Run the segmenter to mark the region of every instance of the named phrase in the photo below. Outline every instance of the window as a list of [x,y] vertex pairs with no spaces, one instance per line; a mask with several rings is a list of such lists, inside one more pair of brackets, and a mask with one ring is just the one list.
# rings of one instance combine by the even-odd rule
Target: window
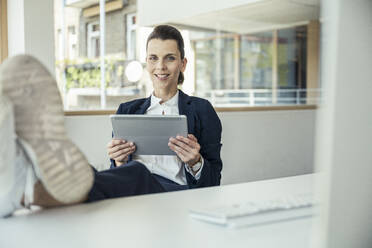
[[87,54],[89,58],[96,58],[100,56],[100,30],[98,21],[93,23],[89,23],[87,27],[87,39],[88,43],[87,48]]
[[307,40],[307,26],[300,26],[298,27],[283,29],[277,31],[278,37],[278,49],[277,53],[278,67],[278,103],[287,104],[306,104],[306,70],[307,58],[306,54]]
[[191,38],[195,55],[195,64],[196,94],[202,97],[209,98],[215,106],[236,106],[271,105],[306,104],[306,64],[307,58],[306,53],[307,29],[306,25],[282,29],[248,34],[221,33],[208,38]]
[[242,35],[240,39],[240,73],[241,83],[239,89],[272,89],[273,57],[273,51],[272,47],[273,41],[273,36],[272,32],[265,32],[261,33]]
[[[252,21],[255,17],[242,9],[229,9],[226,15],[227,19],[223,19],[224,13],[213,14],[182,20],[175,20],[171,24],[179,28],[185,40],[185,55],[188,61],[182,90],[189,94],[206,98],[218,107],[301,104],[316,103],[318,95],[317,82],[317,50],[308,56],[309,40],[315,44],[318,37],[319,29],[309,27],[313,21],[319,24],[318,20],[297,22],[286,16],[280,17],[291,23],[285,25],[262,21]],[[152,92],[152,84],[146,74],[139,75],[139,80],[132,82],[126,75],[127,65],[134,60],[139,60],[144,67],[145,63],[146,40],[153,27],[142,27],[137,23],[136,1],[107,1],[106,5],[104,34],[100,25],[99,5],[90,5],[87,1],[81,0],[66,5],[64,0],[55,0],[57,80],[62,92],[66,109],[101,109],[101,98],[107,109],[116,109],[120,103],[136,98],[147,96]],[[100,37],[105,35],[105,55],[100,49]],[[104,58],[105,78],[101,80],[101,62]],[[279,18],[280,13],[274,12],[273,20]],[[265,7],[261,6],[262,11],[268,11]],[[237,10],[239,17],[234,14]],[[227,25],[220,25],[226,21]],[[309,64],[313,69],[309,71]]]
[[126,20],[126,28],[127,30],[126,35],[127,35],[126,40],[127,48],[126,46],[127,56],[128,60],[132,60],[136,59],[136,27],[137,29],[136,20],[136,14],[134,13],[132,14],[128,14]]
[[[143,97],[146,89],[141,70],[137,70],[139,75],[126,75],[126,68],[131,61],[136,59],[136,29],[136,13],[131,13],[127,10],[132,10],[136,4],[123,1],[106,1],[104,33],[100,21],[99,5],[94,5],[82,0],[71,2],[67,2],[63,0],[55,0],[55,29],[56,73],[56,78],[62,93],[66,110],[77,110],[116,109],[120,103],[136,98]],[[104,36],[105,45],[104,54],[101,50],[101,36]],[[103,60],[105,74],[102,80],[101,69]]]
[[68,58],[71,59],[76,59],[77,57],[77,36],[75,28],[75,26],[69,26],[68,29]]

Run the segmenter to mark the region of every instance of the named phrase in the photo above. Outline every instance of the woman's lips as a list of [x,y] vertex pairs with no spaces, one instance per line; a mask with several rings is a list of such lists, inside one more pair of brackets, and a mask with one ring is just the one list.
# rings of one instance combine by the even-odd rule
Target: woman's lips
[[162,80],[166,80],[169,76],[169,74],[154,74],[158,79]]

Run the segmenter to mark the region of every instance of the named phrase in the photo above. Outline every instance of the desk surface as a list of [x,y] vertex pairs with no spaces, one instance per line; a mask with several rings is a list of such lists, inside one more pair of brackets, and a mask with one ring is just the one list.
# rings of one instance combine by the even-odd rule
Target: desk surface
[[311,232],[311,219],[308,218],[239,229],[230,229],[220,226],[206,223],[190,218],[188,214],[189,209],[198,208],[209,205],[218,205],[228,202],[240,202],[243,197],[247,200],[263,200],[291,193],[312,193],[313,175],[298,176],[269,180],[176,192],[122,198],[109,200],[93,203],[40,211],[30,214],[0,220],[0,247],[8,248],[17,247],[62,247],[66,248],[81,247],[136,247],[189,247],[275,247],[296,248],[309,247]]

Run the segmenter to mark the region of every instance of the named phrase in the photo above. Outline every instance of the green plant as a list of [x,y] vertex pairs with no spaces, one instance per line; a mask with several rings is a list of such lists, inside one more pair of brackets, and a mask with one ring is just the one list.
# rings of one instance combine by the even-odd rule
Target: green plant
[[[101,81],[100,61],[97,59],[82,59],[78,61],[76,60],[67,60],[57,61],[56,65],[59,67],[61,73],[65,72],[66,84],[66,89],[68,90],[72,88],[83,88],[100,87]],[[124,79],[124,60],[120,59],[105,59],[105,71],[106,69],[105,80],[106,88],[112,86],[116,84],[123,84],[125,80]]]

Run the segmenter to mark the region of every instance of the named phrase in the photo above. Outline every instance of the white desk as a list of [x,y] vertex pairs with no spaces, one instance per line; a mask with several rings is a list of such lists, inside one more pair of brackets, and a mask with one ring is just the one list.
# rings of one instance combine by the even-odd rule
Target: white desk
[[27,215],[0,220],[0,248],[25,247],[61,247],[65,248],[122,247],[138,248],[143,247],[235,247],[275,247],[296,248],[309,247],[311,231],[311,219],[309,218],[239,229],[231,229],[198,221],[189,217],[187,210],[208,205],[216,205],[228,202],[239,202],[243,198],[250,200],[262,200],[290,193],[312,193],[312,185],[313,175],[299,176],[270,180],[185,191],[123,198],[103,201],[91,204],[86,204],[41,211]]

